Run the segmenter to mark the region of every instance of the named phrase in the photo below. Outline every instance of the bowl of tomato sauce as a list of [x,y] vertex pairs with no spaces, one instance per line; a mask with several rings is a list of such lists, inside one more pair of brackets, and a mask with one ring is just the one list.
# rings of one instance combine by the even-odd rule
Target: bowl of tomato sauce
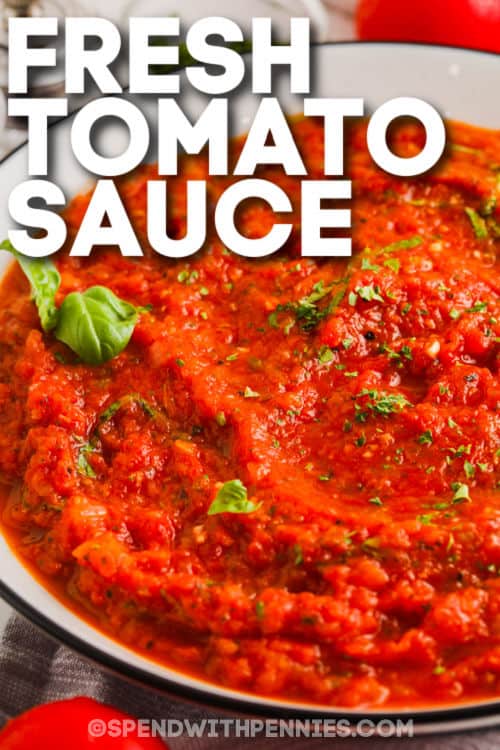
[[[395,178],[377,168],[366,149],[366,122],[355,122],[346,130],[346,158],[352,182],[353,257],[333,259],[301,258],[298,225],[282,253],[259,261],[230,254],[214,236],[194,258],[170,261],[147,252],[139,260],[105,249],[84,260],[59,253],[54,261],[61,280],[55,301],[98,284],[142,311],[126,348],[100,365],[83,363],[64,343],[42,330],[24,273],[4,257],[0,316],[0,469],[1,479],[0,592],[4,599],[54,637],[121,675],[167,693],[239,713],[279,716],[412,717],[421,732],[495,724],[500,703],[500,452],[500,280],[497,257],[500,238],[500,103],[494,92],[500,72],[500,58],[484,53],[419,45],[349,44],[316,46],[316,96],[366,96],[369,110],[396,96],[417,96],[431,102],[447,120],[447,149],[438,167],[418,178]],[[53,178],[73,198],[63,212],[71,239],[76,235],[93,189],[70,151],[71,117],[52,126]],[[120,196],[145,250],[146,182],[157,174],[151,162],[119,182]],[[311,177],[321,178],[324,133],[317,119],[295,117],[291,128]],[[208,172],[204,155],[184,158],[181,177],[172,179],[171,227],[181,236],[186,226],[184,183]],[[405,122],[391,134],[395,151],[408,156],[423,148],[422,132],[414,122]],[[255,237],[272,221],[268,207],[251,201],[238,214],[241,228]],[[25,173],[26,146],[0,164],[6,193]],[[243,92],[235,104],[235,134],[243,134],[256,101]],[[270,165],[261,172],[297,199],[300,184]],[[210,178],[209,187],[214,201],[231,178]],[[0,231],[6,235],[9,223],[6,208],[0,215]],[[291,97],[285,102],[289,115],[301,115]],[[236,156],[242,144],[237,137],[230,147]],[[203,105],[190,93],[193,110]]]

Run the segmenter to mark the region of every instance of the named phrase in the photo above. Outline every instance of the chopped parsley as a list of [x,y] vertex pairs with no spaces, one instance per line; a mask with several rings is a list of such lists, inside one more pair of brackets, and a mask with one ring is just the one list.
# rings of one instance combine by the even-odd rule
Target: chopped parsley
[[465,212],[469,219],[473,229],[475,236],[479,239],[484,239],[488,237],[488,229],[485,221],[483,217],[476,211],[470,207],[465,207]]
[[80,445],[78,450],[77,465],[77,469],[79,473],[90,478],[95,478],[96,474],[94,470],[88,461],[87,456],[95,451],[95,447],[90,443],[85,443]]
[[318,352],[318,359],[321,364],[326,364],[334,360],[334,354],[332,350],[327,346],[322,346]]
[[178,273],[177,277],[178,283],[190,284],[194,283],[198,278],[199,274],[197,270],[189,271],[188,269],[184,269]]
[[452,483],[452,489],[454,490],[454,494],[452,499],[453,503],[457,504],[462,502],[471,500],[469,490],[469,486],[464,483],[457,483]]
[[395,251],[402,249],[411,249],[418,246],[423,242],[422,238],[418,236],[414,236],[414,237],[397,241],[386,246],[382,248],[379,252],[382,253],[387,253]]
[[244,394],[244,398],[256,398],[260,397],[260,393],[251,389],[248,385],[244,391],[243,396]]
[[388,268],[396,273],[398,273],[400,268],[400,262],[397,258],[391,258],[384,261],[384,266]]
[[365,258],[362,259],[361,270],[370,270],[376,273],[380,271],[381,270],[381,266],[374,264],[371,263],[369,259],[365,257]]
[[472,447],[471,443],[466,445],[461,445],[457,448],[456,449],[452,448],[449,448],[449,451],[457,457],[461,457],[465,455],[470,455]]
[[468,309],[467,312],[472,313],[484,312],[487,308],[489,303],[485,302],[479,301]]
[[384,343],[380,348],[381,353],[387,353],[389,358],[389,359],[401,361],[402,357],[408,360],[412,360],[412,350],[408,345],[404,345],[397,351],[393,349]]
[[362,300],[369,302],[374,301],[384,302],[384,299],[381,295],[381,291],[379,286],[371,284],[371,285],[362,286],[356,288],[356,292]]
[[303,562],[303,556],[302,549],[299,544],[295,544],[293,547],[294,557],[294,565],[297,566],[301,565]]
[[373,390],[363,389],[355,398],[369,397],[369,401],[362,408],[359,404],[355,404],[356,416],[356,421],[361,422],[365,422],[370,413],[379,416],[387,417],[392,414],[402,411],[407,406],[413,406],[402,394]]
[[277,312],[276,310],[269,314],[268,319],[268,323],[270,327],[274,328],[279,329],[279,326]]
[[467,478],[473,478],[475,474],[475,467],[472,463],[467,460],[464,463],[464,471]]
[[274,327],[278,327],[276,312],[292,312],[295,316],[296,320],[304,331],[309,331],[316,327],[321,321],[330,314],[335,307],[339,304],[343,297],[345,292],[345,288],[341,288],[339,292],[330,299],[329,303],[322,307],[317,304],[331,293],[333,286],[325,287],[324,282],[320,281],[314,285],[311,293],[307,296],[303,297],[298,301],[278,305],[275,311],[268,318],[270,324]]
[[494,213],[497,206],[497,198],[495,194],[491,194],[482,202],[479,213],[484,217],[490,216]]
[[419,436],[418,441],[421,445],[432,445],[433,441],[433,436],[431,431],[430,430],[426,430]]

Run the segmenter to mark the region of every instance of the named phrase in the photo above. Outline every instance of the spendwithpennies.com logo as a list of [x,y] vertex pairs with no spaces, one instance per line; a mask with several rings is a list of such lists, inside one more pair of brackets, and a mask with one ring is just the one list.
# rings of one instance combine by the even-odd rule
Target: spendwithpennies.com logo
[[414,725],[412,720],[397,720],[383,719],[376,721],[365,719],[354,721],[347,719],[323,719],[300,720],[215,718],[196,721],[173,719],[143,719],[124,718],[105,721],[101,719],[91,720],[88,725],[89,736],[93,738],[109,737],[122,738],[132,736],[143,738],[158,737],[168,739],[186,736],[192,738],[206,737],[211,738],[254,738],[258,736],[269,738],[369,738],[414,737]]

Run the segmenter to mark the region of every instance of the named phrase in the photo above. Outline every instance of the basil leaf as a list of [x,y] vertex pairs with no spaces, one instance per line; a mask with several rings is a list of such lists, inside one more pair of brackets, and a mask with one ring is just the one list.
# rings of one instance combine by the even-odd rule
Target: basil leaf
[[42,327],[46,331],[53,329],[57,325],[58,311],[55,305],[55,296],[61,281],[60,275],[54,264],[47,258],[30,258],[18,252],[7,239],[0,244],[0,248],[12,254],[17,260],[30,283],[32,295],[38,311]]
[[214,500],[208,510],[208,515],[213,515],[223,513],[252,513],[260,507],[260,503],[256,504],[248,500],[246,488],[238,478],[227,482],[220,488]]
[[59,318],[55,332],[56,338],[67,345],[87,364],[99,365],[119,354],[128,344],[138,318],[138,309],[131,304],[120,299],[106,287],[94,286],[82,293],[76,292],[70,293],[64,300],[59,310]]

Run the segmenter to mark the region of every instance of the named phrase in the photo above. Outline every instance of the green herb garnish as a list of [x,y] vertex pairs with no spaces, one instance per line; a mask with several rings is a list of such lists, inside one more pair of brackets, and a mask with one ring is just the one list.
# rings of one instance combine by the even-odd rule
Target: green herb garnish
[[[279,327],[277,321],[277,313],[282,312],[292,312],[303,331],[309,331],[314,328],[338,306],[342,299],[345,293],[345,286],[332,296],[328,303],[322,307],[318,306],[318,302],[331,295],[334,285],[325,288],[323,281],[319,281],[314,285],[311,293],[297,301],[278,305],[275,311],[269,316],[268,321],[272,327]],[[336,283],[345,285],[344,279]]]
[[488,231],[486,223],[483,217],[481,217],[479,213],[470,207],[465,207],[465,212],[469,219],[473,229],[475,236],[479,239],[484,239],[488,237]]
[[334,353],[329,347],[325,345],[326,346],[322,346],[318,352],[318,359],[321,364],[326,364],[334,360]]
[[78,451],[77,464],[77,468],[79,473],[90,478],[95,478],[96,474],[89,462],[87,456],[95,451],[95,446],[90,443],[86,443],[79,445]]
[[32,296],[38,310],[41,324],[44,331],[50,331],[57,325],[58,313],[55,303],[55,296],[59,288],[61,279],[58,271],[52,262],[47,258],[30,258],[18,252],[7,239],[0,244],[0,248],[10,253],[15,257],[28,280],[31,287]]
[[419,436],[418,441],[421,445],[432,445],[433,441],[433,436],[431,431],[430,430],[426,430]]
[[359,297],[365,301],[377,301],[384,302],[384,300],[380,293],[380,287],[377,285],[369,285],[365,286],[359,287],[354,291],[359,295]]
[[394,272],[394,273],[398,273],[400,268],[400,261],[396,258],[391,258],[384,261],[384,266],[388,268]]
[[355,404],[356,418],[357,422],[365,422],[370,412],[376,415],[387,417],[392,414],[402,411],[406,406],[413,406],[402,394],[384,392],[380,392],[376,390],[368,390],[364,389],[354,398],[369,397],[370,400],[364,405],[368,411],[364,410],[359,404]]
[[98,425],[102,424],[108,421],[123,407],[131,403],[135,403],[141,408],[145,415],[151,418],[158,416],[158,411],[141,396],[138,394],[127,394],[127,395],[113,402],[102,412],[98,418]]
[[380,352],[388,354],[389,359],[401,361],[402,357],[408,360],[412,360],[412,351],[410,347],[406,345],[404,345],[397,351],[388,346],[387,344],[383,343],[380,347]]
[[58,312],[58,320],[55,332],[56,338],[71,348],[87,364],[98,365],[110,360],[122,351],[129,342],[138,318],[138,310],[133,305],[118,298],[111,290],[101,286],[94,286],[82,293],[78,292],[70,293],[64,300]]
[[247,489],[239,479],[227,481],[220,489],[208,510],[208,515],[214,515],[222,513],[240,513],[245,514],[254,512],[260,507],[260,503],[256,504],[249,500],[247,496]]
[[244,394],[244,398],[256,398],[260,397],[260,393],[251,389],[248,385],[244,391],[243,396]]
[[218,426],[223,427],[227,424],[227,420],[224,412],[220,411],[219,413],[218,411],[215,417],[215,420],[218,425]]
[[481,301],[468,308],[467,312],[469,313],[473,313],[484,312],[487,308],[489,303],[485,302],[481,302]]
[[381,269],[380,265],[374,264],[371,263],[369,259],[365,257],[362,260],[361,266],[361,270],[370,270],[376,273],[378,273]]
[[467,478],[473,478],[475,474],[475,467],[470,461],[466,460],[464,463],[464,471]]
[[295,544],[293,547],[294,557],[294,565],[297,566],[301,565],[303,562],[303,554],[301,546],[299,544]]
[[480,212],[481,216],[486,217],[491,216],[495,212],[497,205],[497,198],[495,194],[492,194],[483,201],[481,205]]
[[386,246],[381,249],[377,254],[382,253],[387,253],[395,251],[402,249],[411,249],[418,246],[423,242],[422,238],[418,236],[414,236],[414,237],[397,241]]
[[467,484],[463,483],[453,483],[452,488],[454,491],[452,502],[456,504],[466,501],[470,501],[470,497],[469,488]]
[[86,364],[97,365],[104,363],[124,350],[128,344],[137,321],[140,310],[131,304],[120,299],[110,290],[101,286],[94,286],[82,293],[78,292],[69,293],[58,309],[55,304],[55,297],[60,285],[60,275],[53,263],[47,258],[29,258],[19,253],[7,239],[0,246],[0,248],[14,255],[30,283],[34,301],[37,307],[42,327],[46,332],[54,330],[55,338],[64,343]]

